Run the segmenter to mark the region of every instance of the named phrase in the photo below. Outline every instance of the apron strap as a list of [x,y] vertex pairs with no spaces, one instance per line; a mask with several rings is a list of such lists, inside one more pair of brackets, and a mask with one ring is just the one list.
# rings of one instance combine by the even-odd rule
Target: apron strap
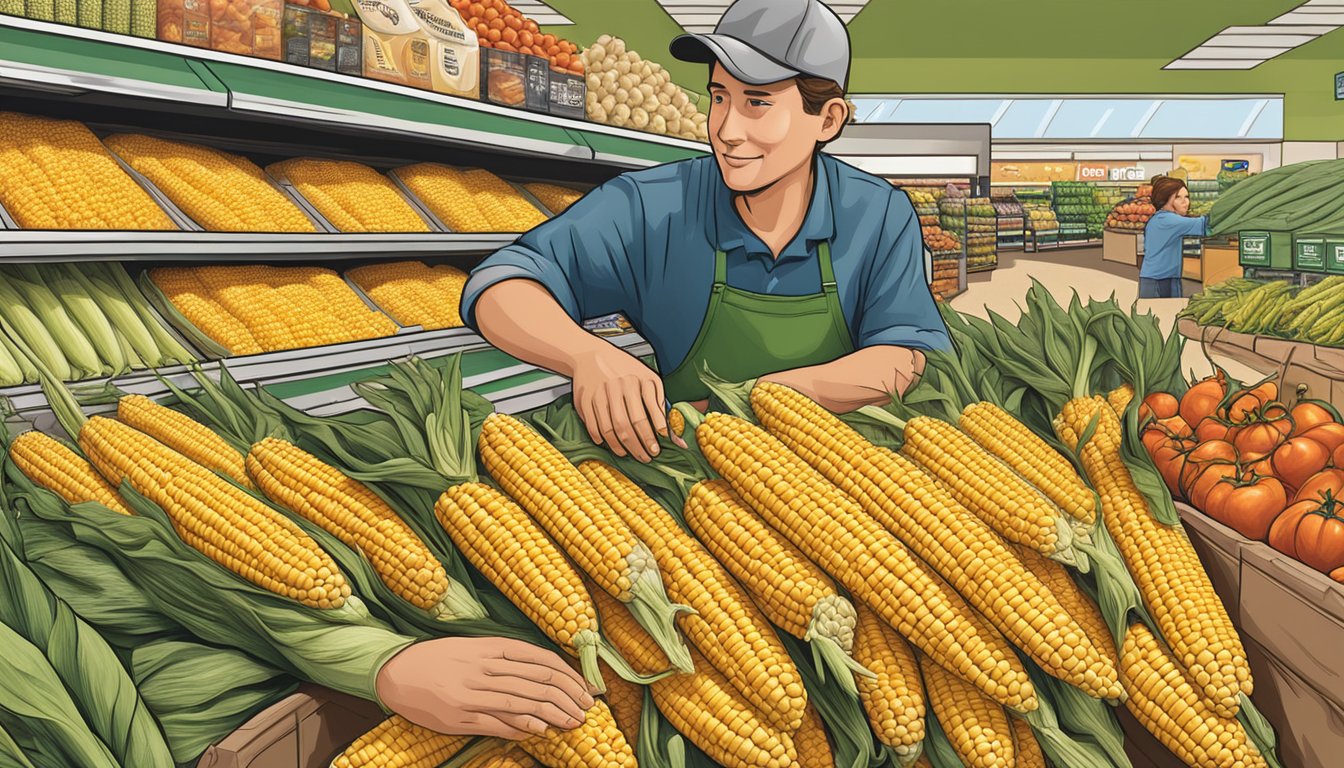
[[822,286],[823,292],[828,292],[836,290],[837,284],[833,268],[829,246],[829,242],[822,241],[817,244],[818,256],[818,260],[821,276]]
[[726,283],[726,253],[721,250],[716,250],[715,255],[713,286],[713,291],[720,291]]

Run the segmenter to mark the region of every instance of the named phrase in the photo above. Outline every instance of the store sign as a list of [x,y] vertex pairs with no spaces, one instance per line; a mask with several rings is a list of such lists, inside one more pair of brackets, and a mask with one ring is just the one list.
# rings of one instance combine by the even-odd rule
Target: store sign
[[1078,171],[1077,180],[1087,182],[1087,181],[1096,182],[1108,180],[1109,169],[1106,164],[1092,163],[1078,163]]
[[1141,167],[1136,166],[1132,167],[1110,167],[1108,180],[1114,182],[1140,182],[1146,180],[1146,170]]

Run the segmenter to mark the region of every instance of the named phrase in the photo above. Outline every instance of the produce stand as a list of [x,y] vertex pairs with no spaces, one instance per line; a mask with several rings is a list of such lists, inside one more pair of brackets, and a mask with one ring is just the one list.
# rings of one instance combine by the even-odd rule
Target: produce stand
[[1103,260],[1138,267],[1143,253],[1143,231],[1135,232],[1123,231],[1107,228],[1103,234]]
[[257,714],[227,737],[209,748],[196,763],[196,768],[329,768],[333,758],[341,752],[355,734],[364,733],[384,717],[376,703],[310,685],[303,685],[297,692]]
[[1193,341],[1205,343],[1212,353],[1224,355],[1267,375],[1284,371],[1284,385],[1287,391],[1292,391],[1300,385],[1305,386],[1309,397],[1324,400],[1339,408],[1344,405],[1344,350],[1275,338],[1234,332],[1220,327],[1200,326],[1187,318],[1179,321],[1178,328],[1181,334]]

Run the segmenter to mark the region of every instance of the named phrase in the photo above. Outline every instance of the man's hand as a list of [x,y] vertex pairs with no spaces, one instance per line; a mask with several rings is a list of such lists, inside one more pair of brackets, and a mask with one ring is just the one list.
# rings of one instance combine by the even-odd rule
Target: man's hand
[[533,645],[513,639],[451,637],[412,644],[387,662],[379,672],[376,684],[378,696],[386,707],[419,725],[448,735],[481,735],[516,740],[543,733],[549,726],[569,730],[580,725],[595,702],[584,679],[556,654]]
[[680,448],[686,445],[679,436],[669,434],[665,410],[666,404],[662,381],[658,374],[631,355],[609,344],[604,343],[576,357],[574,362],[572,379],[574,404],[595,444],[604,444],[619,457],[629,455],[641,462],[648,462],[659,453],[658,435],[669,436]]
[[867,405],[886,405],[893,395],[904,395],[918,380],[924,371],[925,355],[920,350],[884,345],[863,348],[829,363],[779,372],[761,376],[757,381],[776,383],[798,391],[834,413],[847,413]]

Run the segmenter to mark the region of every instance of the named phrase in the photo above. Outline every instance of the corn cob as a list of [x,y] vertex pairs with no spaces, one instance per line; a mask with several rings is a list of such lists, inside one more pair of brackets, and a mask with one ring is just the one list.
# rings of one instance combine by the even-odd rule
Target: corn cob
[[61,302],[48,287],[41,276],[32,265],[21,265],[0,270],[0,279],[8,283],[22,295],[27,307],[31,308],[39,321],[48,332],[72,370],[72,374],[80,378],[96,376],[103,372],[103,365],[90,341],[69,316]]
[[388,178],[372,168],[355,162],[306,158],[296,158],[269,165],[266,170],[274,177],[288,180],[321,215],[341,232],[428,232],[429,228]]
[[661,572],[667,574],[666,585],[670,599],[689,605],[696,613],[682,617],[680,624],[690,641],[773,726],[791,731],[799,726],[807,700],[801,677],[788,653],[748,593],[743,591],[703,545],[687,532],[656,502],[616,469],[598,461],[583,461],[578,468],[607,504],[654,553]]
[[988,402],[972,403],[963,410],[959,423],[960,428],[986,450],[995,455],[1042,492],[1069,515],[1077,523],[1089,528],[1096,523],[1096,496],[1085,484],[1072,464],[1035,433],[1002,408]]
[[1268,765],[1238,720],[1218,715],[1190,683],[1177,663],[1144,624],[1137,623],[1130,626],[1125,638],[1121,656],[1122,674],[1129,696],[1125,706],[1165,746],[1189,765],[1204,768],[1250,768]]
[[142,293],[121,265],[104,263],[88,265],[70,265],[69,273],[92,296],[117,333],[123,335],[131,350],[127,352],[128,359],[138,357],[145,367],[157,367],[175,363],[196,363],[196,357],[164,328],[158,316],[154,314]]
[[1107,399],[1108,403],[1118,417],[1123,420],[1125,412],[1135,396],[1135,392],[1132,384],[1127,382],[1108,392]]
[[188,321],[211,339],[227,349],[234,356],[257,354],[265,351],[244,323],[216,300],[201,282],[193,268],[157,268],[150,270],[150,278],[176,308]]
[[709,463],[753,509],[901,633],[944,665],[973,681],[976,686],[1006,706],[1026,713],[1038,707],[1030,679],[1007,642],[953,591],[863,509],[764,430],[741,419],[713,413],[697,429],[697,442]]
[[122,422],[154,439],[198,464],[227,476],[248,488],[256,489],[246,470],[244,456],[211,429],[180,412],[157,403],[143,395],[125,395],[118,400],[117,416]]
[[[188,216],[208,231],[225,232],[314,232],[313,225],[298,207],[268,181],[262,169],[247,159],[206,147],[135,134],[119,134],[108,137],[104,143],[134,169],[146,177]],[[129,27],[129,7],[126,21]]]
[[[691,647],[690,654],[696,669],[692,674],[677,674],[657,680],[649,685],[649,690],[659,710],[675,728],[713,757],[720,755],[738,755],[741,761],[732,765],[761,766],[788,759],[782,766],[791,766],[795,748],[787,732],[774,729],[756,710],[703,656]],[[625,607],[600,589],[592,589],[606,636],[622,655],[640,672],[667,668],[666,656]]]
[[359,738],[331,763],[332,768],[436,768],[460,752],[473,740],[473,736],[453,736],[440,734],[410,722],[399,715],[393,715]]
[[588,591],[577,573],[545,533],[513,501],[484,484],[464,484],[452,487],[440,497],[435,506],[436,517],[468,560],[551,639],[564,649],[582,660],[585,678],[601,691],[605,688],[596,664],[599,641],[597,614]]
[[127,507],[116,490],[87,461],[61,442],[45,434],[35,431],[28,431],[15,438],[9,446],[9,455],[19,469],[32,481],[56,494],[71,504],[92,501],[98,502],[112,510],[129,516],[133,512]]
[[1011,721],[1014,737],[1014,747],[1016,755],[1016,768],[1049,768],[1042,748],[1030,726],[1024,719],[1013,717]]
[[638,743],[640,724],[642,716],[645,694],[645,687],[626,680],[615,673],[603,662],[599,662],[599,668],[603,677],[607,682],[605,698],[621,731],[625,735],[627,742],[633,745]]
[[107,0],[103,4],[103,23],[102,28],[107,31],[122,34],[129,35],[131,31],[131,22],[132,4],[131,0]]
[[799,766],[822,768],[835,768],[836,762],[823,722],[815,707],[808,706],[801,727],[793,736]]
[[1029,548],[1013,545],[1014,551],[1028,570],[1047,587],[1067,613],[1081,627],[1087,638],[1113,669],[1119,670],[1119,661],[1115,651],[1115,642],[1096,603],[1086,594],[1069,573],[1067,568],[1058,562],[1044,557]]
[[1013,733],[1008,716],[1003,707],[986,697],[978,690],[925,656],[920,656],[920,668],[931,707],[959,759],[969,768],[1001,768],[1015,764]]
[[563,731],[551,727],[542,735],[528,737],[518,742],[519,746],[547,768],[637,768],[637,763],[633,749],[620,731],[610,710],[605,702],[598,699],[588,711],[584,723],[571,730]]
[[509,183],[487,170],[478,168],[466,171],[462,174],[465,184],[471,189],[479,207],[498,231],[527,231],[545,222],[548,217],[525,198]]
[[857,631],[854,647],[854,657],[877,676],[873,679],[858,679],[860,701],[879,742],[894,751],[898,758],[905,759],[920,753],[925,735],[924,728],[926,709],[923,685],[916,657],[909,644],[868,608],[859,605]]
[[0,111],[0,202],[21,229],[84,229],[175,230],[171,220],[118,164],[93,133],[80,123]]
[[538,768],[539,764],[528,754],[514,743],[501,740],[497,741],[463,764],[462,768]]
[[292,349],[300,345],[293,330],[295,326],[302,327],[308,320],[300,311],[271,288],[271,268],[261,265],[220,265],[192,268],[201,285],[212,299],[241,321],[265,351]]
[[684,415],[678,410],[674,408],[668,413],[668,423],[670,432],[675,435],[679,436],[683,436],[686,428],[686,423]]
[[396,324],[386,314],[371,307],[361,299],[344,279],[332,270],[323,268],[314,268],[303,273],[305,288],[310,288],[318,294],[319,299],[328,310],[338,318],[346,329],[337,337],[338,341],[390,336],[396,333]]
[[403,326],[420,326],[427,330],[459,327],[463,325],[460,315],[460,297],[467,280],[467,274],[451,266],[439,265],[431,267],[415,260],[388,264],[373,264],[349,270],[346,274],[365,294]]
[[157,18],[157,4],[151,0],[131,0],[131,34],[138,37],[147,38],[154,38]]
[[247,473],[268,498],[320,527],[366,557],[382,582],[401,598],[441,620],[483,619],[487,614],[461,583],[451,581],[435,554],[386,502],[364,485],[287,441],[269,437],[253,445],[246,458]]
[[18,351],[9,340],[2,329],[0,329],[0,386],[6,387],[21,384],[28,380],[27,373],[19,362],[19,358],[23,353]]
[[[350,291],[350,298],[354,300],[357,314],[343,314],[325,294],[307,281],[316,277],[313,270],[304,268],[268,269],[266,286],[276,293],[282,301],[286,302],[294,319],[290,324],[290,330],[295,335],[295,347],[302,348],[338,343],[357,338],[366,337],[361,326],[371,311]],[[386,336],[396,332],[389,318]]]
[[934,768],[926,755],[921,754],[914,763],[911,764],[913,768]]
[[114,485],[129,479],[131,487],[162,508],[183,541],[234,573],[260,587],[315,608],[337,609],[354,600],[340,568],[312,539],[288,519],[209,470],[150,437],[110,418],[92,417],[81,428],[77,441],[92,464]]
[[522,185],[553,214],[558,215],[564,212],[570,206],[584,196],[582,192],[562,186],[537,182]]
[[1044,554],[1071,565],[1078,564],[1078,556],[1072,546],[1073,534],[1066,515],[1039,491],[1032,487],[1002,462],[953,425],[934,418],[920,416],[907,422],[902,452],[920,465],[932,476],[949,489],[960,504],[987,522],[992,528],[1009,541],[1031,547]]
[[396,174],[411,192],[445,225],[454,232],[490,232],[497,226],[487,211],[482,209],[481,204],[489,201],[478,200],[473,190],[468,184],[462,172],[456,169],[433,163],[421,163],[397,169]]
[[1054,426],[1065,444],[1074,449],[1093,418],[1097,418],[1097,430],[1081,451],[1082,462],[1092,484],[1099,491],[1105,524],[1134,580],[1150,613],[1185,671],[1221,717],[1235,717],[1240,707],[1240,695],[1250,696],[1254,686],[1240,637],[1182,528],[1165,525],[1154,519],[1122,459],[1120,423],[1105,398],[1077,398],[1066,403]]
[[627,524],[605,503],[599,493],[564,456],[527,425],[510,416],[496,413],[485,418],[479,438],[479,449],[483,465],[506,492],[520,503],[570,558],[606,592],[626,604],[655,639],[677,669],[689,670],[689,654],[674,625],[677,614],[691,609],[670,602],[653,552],[631,532]]
[[1118,700],[1124,696],[1115,666],[1090,644],[1088,637],[1040,580],[1033,575],[985,522],[962,507],[949,492],[902,455],[876,448],[841,420],[801,394],[780,385],[760,384],[752,389],[752,406],[762,425],[837,486],[948,581],[1003,634],[1049,673],[1074,685],[1095,698]]
[[22,350],[24,357],[30,359],[30,364],[40,364],[59,380],[70,380],[74,374],[61,349],[46,327],[28,305],[24,298],[8,280],[0,279],[0,317],[6,326],[4,330],[18,349]]
[[36,279],[44,280],[51,293],[58,297],[68,315],[89,342],[93,351],[113,376],[129,371],[129,362],[117,339],[116,332],[108,316],[104,313],[95,297],[75,275],[78,267],[72,264],[53,264],[44,266],[40,276],[34,275]]

